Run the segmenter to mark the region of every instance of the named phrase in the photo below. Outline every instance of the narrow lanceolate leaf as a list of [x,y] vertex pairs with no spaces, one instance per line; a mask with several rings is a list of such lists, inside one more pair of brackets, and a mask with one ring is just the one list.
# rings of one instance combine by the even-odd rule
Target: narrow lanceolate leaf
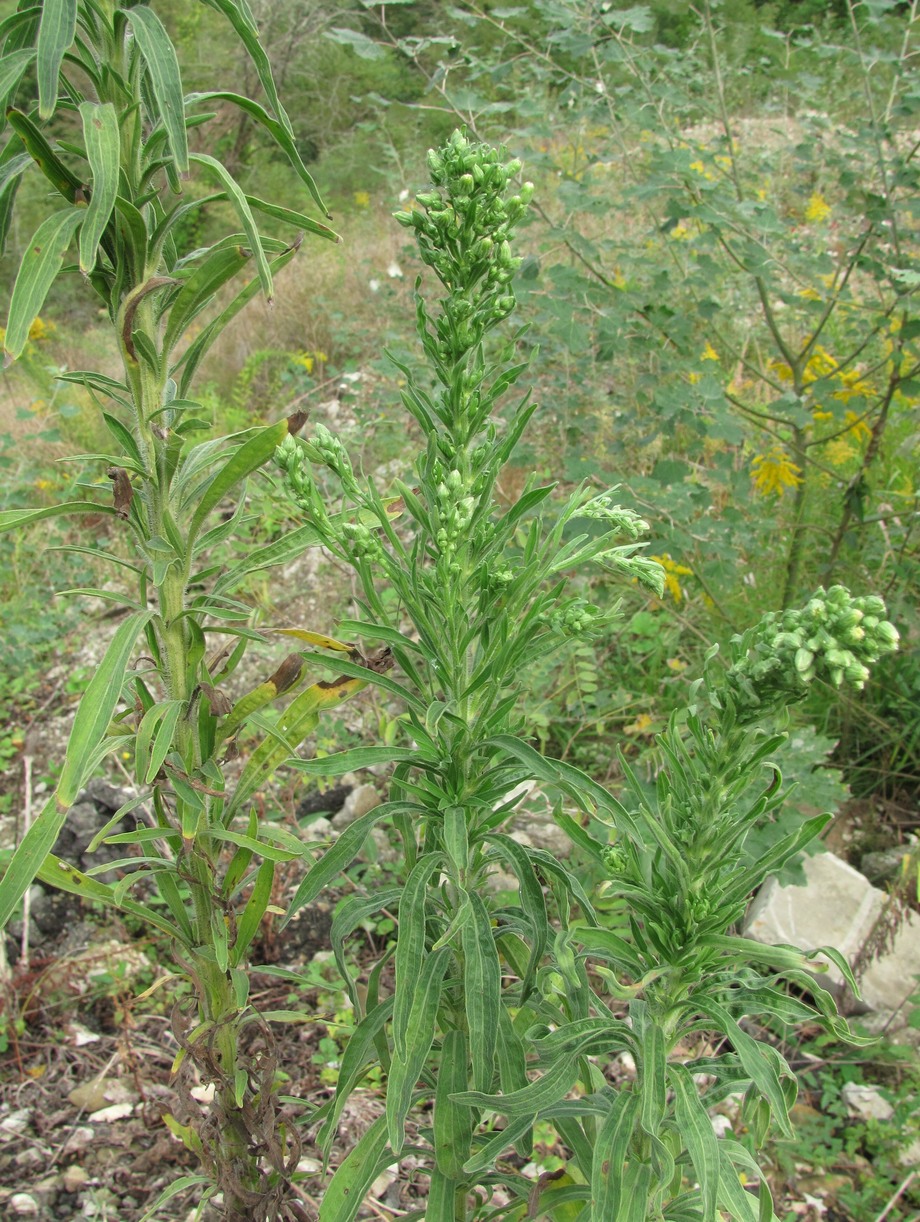
[[378,1061],[375,1045],[376,1039],[392,1012],[392,998],[389,998],[365,1016],[351,1034],[341,1061],[333,1108],[318,1133],[317,1142],[324,1155],[328,1157],[342,1111],[352,1091],[365,1074],[368,1066]]
[[189,944],[189,939],[159,911],[127,898],[120,898],[113,887],[87,875],[52,854],[48,854],[36,874],[40,881],[91,902],[101,903],[136,916],[148,925],[182,944]]
[[252,252],[255,258],[263,293],[269,302],[273,300],[273,284],[271,271],[258,228],[244,193],[232,176],[218,160],[206,154],[192,154],[191,160],[211,170],[221,183],[235,209],[252,248]]
[[[186,106],[201,103],[208,103],[214,100],[228,101],[246,112],[269,132],[275,141],[286,154],[294,170],[307,187],[316,202],[322,207],[315,183],[303,162],[293,136],[288,127],[271,116],[266,109],[254,100],[233,92],[210,92],[191,94],[185,98]],[[337,236],[323,226],[317,226],[315,230],[337,241]]]
[[258,930],[267,907],[270,902],[275,869],[273,862],[265,859],[258,870],[252,892],[241,917],[238,923],[236,940],[231,950],[231,964],[235,967],[239,965],[246,953]]
[[39,93],[39,112],[42,119],[48,119],[54,114],[58,95],[58,79],[63,56],[73,42],[76,29],[77,0],[43,0],[42,12],[37,41],[37,77]]
[[634,1219],[646,1219],[647,1201],[641,1201],[639,1210],[634,1210],[624,1190],[624,1168],[628,1158],[629,1146],[635,1124],[638,1118],[639,1101],[637,1096],[624,1091],[617,1096],[598,1133],[591,1178],[592,1201],[591,1208],[591,1222],[630,1222]]
[[674,1093],[675,1115],[680,1135],[692,1160],[696,1179],[700,1188],[703,1217],[715,1217],[718,1194],[720,1164],[718,1142],[708,1113],[700,1098],[691,1074],[683,1065],[671,1064],[668,1068],[668,1074]]
[[87,156],[92,173],[92,192],[80,234],[80,269],[87,275],[96,264],[99,243],[112,214],[117,193],[120,157],[120,135],[118,121],[114,106],[110,103],[99,104],[84,101],[80,106]]
[[324,1193],[319,1211],[319,1222],[353,1222],[375,1178],[393,1157],[387,1149],[387,1120],[385,1115],[380,1115],[362,1136],[340,1165]]
[[522,1089],[504,1095],[494,1095],[473,1091],[464,1092],[455,1097],[458,1102],[480,1107],[511,1117],[521,1115],[532,1115],[556,1103],[567,1095],[577,1081],[579,1074],[579,1053],[576,1049],[561,1056],[545,1074]]
[[97,668],[80,702],[66,751],[64,763],[56,791],[58,806],[71,806],[85,779],[88,762],[105,735],[119,699],[124,675],[138,636],[156,612],[149,610],[134,613],[118,627],[101,663]]
[[0,103],[4,103],[16,86],[35,57],[35,50],[31,48],[23,48],[3,57],[0,63]]
[[[32,160],[60,194],[70,203],[75,203],[81,194],[84,184],[61,160],[46,138],[40,127],[27,115],[12,107],[6,111],[6,118],[11,128],[15,131]],[[4,152],[17,150],[15,144],[6,145]]]
[[24,510],[14,509],[0,512],[0,533],[26,525],[50,517],[69,514],[116,514],[114,506],[85,501],[74,501],[37,509]]
[[7,363],[19,357],[28,339],[30,328],[41,310],[48,292],[63,263],[64,255],[78,226],[86,215],[83,209],[70,207],[53,214],[41,224],[26,248],[13,290],[4,345]]
[[408,1054],[408,1032],[415,991],[425,957],[425,945],[427,918],[426,893],[431,875],[444,864],[443,854],[434,851],[421,857],[408,876],[399,905],[397,944],[395,954],[395,978],[394,1041],[397,1055],[405,1059]]
[[161,21],[150,8],[136,7],[123,10],[124,15],[131,24],[135,39],[147,65],[153,90],[169,142],[176,169],[182,174],[189,170],[189,158],[180,70],[174,47]]
[[469,1053],[465,1033],[454,1029],[444,1036],[436,1088],[433,1123],[435,1157],[439,1171],[451,1181],[462,1177],[464,1164],[469,1157],[474,1125],[474,1114],[472,1109],[456,1103],[450,1096],[464,1090],[468,1083],[468,1067]]
[[666,1041],[662,1028],[654,1022],[647,1022],[642,1033],[640,1052],[642,1066],[641,1083],[641,1112],[640,1121],[645,1132],[656,1137],[665,1112],[667,1100],[666,1061]]
[[473,917],[462,929],[462,943],[464,955],[464,979],[465,1001],[473,1074],[473,1088],[486,1093],[492,1089],[495,1054],[501,1004],[501,968],[488,912],[479,894],[474,891],[470,896]]
[[[386,1103],[389,1140],[394,1156],[398,1157],[403,1147],[405,1122],[411,1105],[413,1092],[427,1060],[434,1037],[435,1023],[441,995],[441,986],[452,952],[445,947],[428,955],[414,984],[411,1007],[405,1041],[405,1056],[396,1055],[392,1060],[388,1082]],[[398,1002],[399,994],[397,986],[396,997]]]
[[193,540],[209,514],[227,494],[272,457],[277,447],[289,431],[288,420],[284,419],[257,432],[234,451],[214,477],[197,503],[192,516],[189,529],[189,539]]
[[374,808],[350,824],[337,837],[334,844],[312,867],[299,886],[292,900],[282,926],[287,923],[300,908],[309,903],[343,870],[351,863],[360,851],[365,839],[374,825],[379,819],[404,809],[404,803],[386,803]]
[[176,297],[171,307],[163,342],[163,351],[168,355],[191,322],[214,298],[214,294],[239,272],[250,260],[252,254],[237,245],[213,251],[189,277]]

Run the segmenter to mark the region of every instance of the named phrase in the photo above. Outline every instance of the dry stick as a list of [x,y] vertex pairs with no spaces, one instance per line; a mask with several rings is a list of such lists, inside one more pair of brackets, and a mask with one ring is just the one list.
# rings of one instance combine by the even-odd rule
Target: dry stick
[[917,1170],[912,1170],[905,1178],[880,1214],[879,1213],[873,1222],[883,1222],[899,1199],[910,1185],[917,1174]]
[[[33,757],[29,754],[23,754],[23,787],[24,791],[23,814],[23,838],[27,834],[31,826],[32,808],[32,769]],[[28,887],[23,896],[23,923],[20,956],[20,962],[23,967],[28,966],[29,956],[30,889]]]

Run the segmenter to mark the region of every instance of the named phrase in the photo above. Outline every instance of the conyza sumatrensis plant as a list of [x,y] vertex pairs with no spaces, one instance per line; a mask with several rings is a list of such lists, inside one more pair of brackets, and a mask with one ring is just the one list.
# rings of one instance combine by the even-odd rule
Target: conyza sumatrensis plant
[[[348,1222],[382,1168],[409,1153],[428,1168],[427,1222],[543,1217],[599,1222],[774,1217],[770,1196],[750,1149],[735,1140],[717,1141],[706,1108],[737,1091],[756,1141],[772,1122],[786,1132],[796,1083],[779,1052],[741,1027],[745,1014],[814,1022],[845,1034],[830,996],[805,974],[812,956],[790,947],[766,948],[731,934],[751,891],[817,835],[827,818],[813,819],[755,861],[744,852],[747,833],[782,804],[781,781],[769,758],[783,738],[770,725],[816,676],[861,686],[869,664],[898,641],[879,599],[854,600],[839,587],[737,639],[729,668],[713,655],[693,709],[659,738],[667,764],[652,800],[626,769],[631,795],[622,802],[573,766],[543,758],[527,744],[522,704],[528,665],[570,638],[600,633],[614,617],[567,590],[567,577],[590,560],[661,593],[664,574],[636,542],[648,525],[606,493],[576,489],[560,507],[549,508],[553,487],[530,483],[510,506],[496,498],[497,482],[535,408],[527,394],[500,413],[499,401],[527,371],[504,324],[514,310],[512,236],[533,190],[513,185],[521,165],[458,134],[428,159],[433,187],[397,220],[414,231],[422,261],[435,275],[439,300],[417,295],[418,332],[430,371],[423,377],[404,367],[404,404],[423,437],[415,467],[385,492],[355,471],[342,441],[320,426],[308,440],[286,438],[277,453],[291,495],[334,556],[353,567],[361,583],[361,616],[342,629],[388,652],[396,671],[375,681],[402,703],[409,746],[360,748],[294,767],[323,775],[386,762],[394,765],[390,801],[363,817],[365,826],[389,819],[403,844],[403,878],[371,895],[351,894],[337,909],[331,936],[358,1018],[319,1137],[328,1157],[343,1109],[372,1063],[386,1070],[386,1107],[337,1169],[320,1210],[321,1222]],[[557,819],[622,901],[619,926],[599,916],[575,869],[510,834],[522,786],[537,779],[560,797]],[[399,911],[395,952],[379,959],[360,988],[345,969],[345,940],[380,908]],[[517,1170],[532,1155],[535,1125],[552,1124],[568,1157],[565,1172],[535,1180]],[[636,1082],[620,1090],[608,1084],[604,1064],[625,1052],[636,1064]],[[786,993],[784,980],[810,992],[812,1004]],[[495,891],[497,874],[513,880],[512,891]],[[849,979],[849,968],[835,951],[825,952]],[[694,1075],[706,1073],[711,1084],[701,1096]],[[761,1186],[757,1197],[742,1187],[742,1175]]]
[[[112,547],[78,546],[99,565],[115,562],[112,587],[84,591],[121,604],[125,612],[81,701],[53,794],[20,844],[0,886],[0,924],[7,921],[34,877],[144,922],[173,951],[173,975],[192,986],[173,1013],[178,1069],[191,1065],[216,1091],[207,1116],[188,1098],[187,1121],[167,1116],[170,1125],[201,1158],[203,1175],[186,1177],[167,1192],[204,1184],[203,1198],[222,1192],[222,1216],[235,1222],[303,1216],[288,1190],[300,1143],[277,1115],[271,1034],[248,1003],[247,955],[271,898],[276,866],[305,856],[300,839],[251,812],[251,797],[316,725],[319,714],[364,685],[360,672],[310,686],[303,661],[294,653],[267,679],[233,703],[222,686],[258,634],[249,627],[250,607],[238,595],[248,573],[288,561],[318,539],[309,525],[249,554],[234,545],[246,514],[245,482],[304,421],[300,415],[224,437],[212,437],[194,393],[194,374],[225,326],[259,292],[272,299],[274,275],[293,258],[305,233],[336,240],[326,224],[245,192],[217,157],[190,149],[189,131],[203,128],[218,108],[237,107],[258,125],[322,212],[322,203],[300,155],[246,0],[203,0],[229,23],[261,83],[262,103],[225,90],[184,95],[176,50],[154,7],[110,0],[49,0],[19,9],[0,24],[0,93],[7,104],[0,162],[0,236],[6,237],[21,177],[40,172],[53,209],[29,240],[14,284],[4,340],[7,360],[19,357],[55,278],[81,272],[109,318],[123,367],[120,378],[89,371],[66,373],[97,404],[109,438],[108,453],[84,458],[113,480],[114,496],[101,501],[84,492],[62,505],[0,514],[0,529],[11,530],[59,514],[110,516]],[[57,835],[85,779],[113,749],[132,762],[136,792],[95,839],[125,847],[118,884],[107,884],[52,855]],[[235,228],[205,248],[181,249],[182,236],[208,206],[220,204]],[[223,770],[248,724],[257,731],[256,743],[232,785]],[[289,699],[273,725],[259,717],[281,695]],[[192,172],[208,184],[207,194],[185,187]]]

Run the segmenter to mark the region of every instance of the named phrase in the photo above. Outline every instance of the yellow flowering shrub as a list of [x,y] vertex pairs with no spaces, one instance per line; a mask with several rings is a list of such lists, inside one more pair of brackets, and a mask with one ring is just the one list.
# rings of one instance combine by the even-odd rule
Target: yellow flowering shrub
[[783,496],[787,488],[794,488],[802,482],[801,469],[780,446],[774,445],[768,453],[756,456],[752,462],[752,477],[755,488],[763,496]]
[[808,223],[819,223],[825,221],[831,214],[832,210],[824,198],[820,193],[815,192],[811,196],[808,202],[805,212],[805,218]]

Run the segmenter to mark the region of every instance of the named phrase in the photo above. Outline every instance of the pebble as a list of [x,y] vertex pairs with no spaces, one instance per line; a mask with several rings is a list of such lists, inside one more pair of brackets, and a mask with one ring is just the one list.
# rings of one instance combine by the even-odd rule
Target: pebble
[[71,1164],[62,1172],[62,1185],[65,1192],[72,1194],[77,1193],[89,1179],[89,1174],[84,1167],[78,1164]]
[[9,1206],[13,1214],[20,1217],[37,1217],[39,1214],[39,1205],[35,1198],[29,1194],[25,1193],[16,1193],[9,1199]]

